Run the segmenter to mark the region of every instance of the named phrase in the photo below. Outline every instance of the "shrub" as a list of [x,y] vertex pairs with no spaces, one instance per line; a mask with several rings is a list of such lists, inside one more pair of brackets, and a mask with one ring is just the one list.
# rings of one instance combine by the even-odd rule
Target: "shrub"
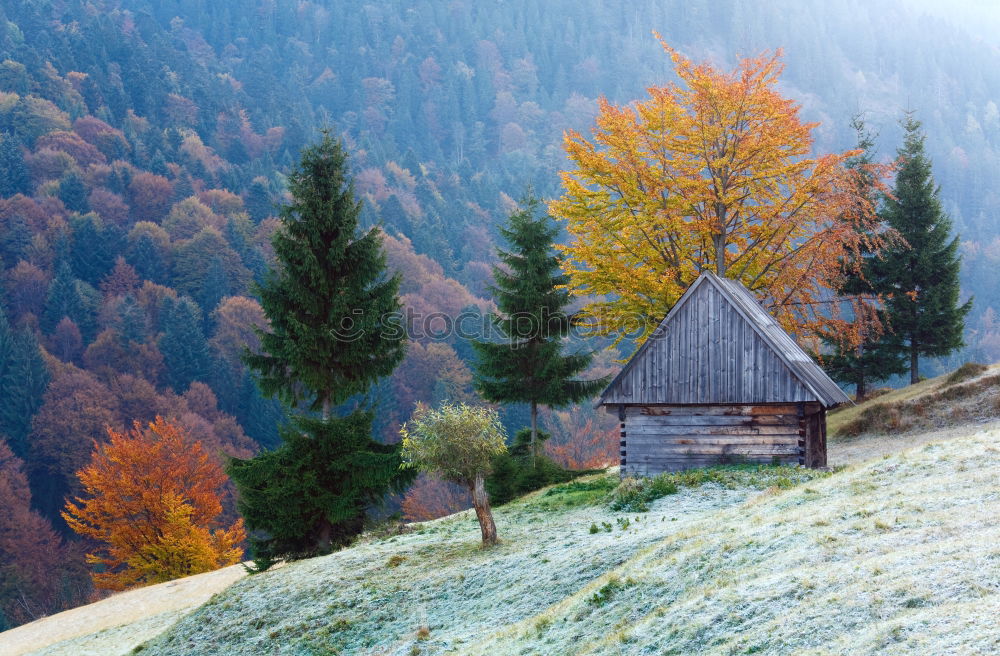
[[[517,433],[508,452],[497,455],[492,462],[492,474],[486,479],[486,488],[492,502],[496,505],[502,505],[528,493],[553,484],[566,483],[584,474],[593,473],[593,470],[573,471],[564,469],[548,457],[541,453],[536,453],[532,463],[530,451],[530,442],[531,430],[522,428]],[[537,435],[539,451],[541,444],[551,436],[540,430]]]
[[611,509],[617,511],[644,512],[648,510],[648,503],[653,500],[649,492],[649,479],[640,479],[632,477],[625,477],[614,492],[611,503]]

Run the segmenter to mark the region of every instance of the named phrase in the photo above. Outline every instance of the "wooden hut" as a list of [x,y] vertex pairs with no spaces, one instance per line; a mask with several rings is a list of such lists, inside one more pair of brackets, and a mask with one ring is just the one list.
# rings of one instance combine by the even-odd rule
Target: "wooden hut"
[[621,475],[649,476],[666,471],[728,463],[800,464],[810,467],[826,467],[826,410],[851,400],[794,341],[741,283],[705,272],[691,286],[602,394],[599,404],[618,415],[621,425]]

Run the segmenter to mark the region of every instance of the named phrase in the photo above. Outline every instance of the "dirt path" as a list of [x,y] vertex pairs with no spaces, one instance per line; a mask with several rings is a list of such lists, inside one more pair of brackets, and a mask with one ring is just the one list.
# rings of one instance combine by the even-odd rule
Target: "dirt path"
[[[95,603],[65,611],[10,630],[0,634],[0,654],[7,656],[20,656],[31,653],[52,655],[61,654],[76,656],[115,656],[128,653],[133,647],[158,634],[178,619],[246,575],[241,565],[234,565],[220,570],[121,593]],[[121,631],[115,640],[102,639],[91,649],[77,641],[67,650],[59,649],[59,643],[86,635],[110,632],[125,625],[130,625],[128,631]],[[115,644],[115,651],[108,652],[109,644]]]

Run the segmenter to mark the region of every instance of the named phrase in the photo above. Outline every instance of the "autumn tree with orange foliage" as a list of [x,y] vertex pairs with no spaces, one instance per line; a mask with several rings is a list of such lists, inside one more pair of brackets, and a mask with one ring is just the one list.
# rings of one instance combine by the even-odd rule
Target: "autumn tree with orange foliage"
[[614,417],[583,404],[570,410],[550,410],[543,418],[543,426],[552,435],[545,443],[545,453],[563,468],[574,470],[582,470],[608,467],[616,462],[619,457],[619,427]]
[[622,334],[638,329],[643,339],[703,270],[738,280],[755,292],[785,327],[810,336],[836,318],[836,307],[830,301],[846,261],[855,262],[861,250],[877,251],[883,246],[873,203],[856,195],[852,174],[844,161],[856,152],[811,156],[813,124],[800,121],[798,105],[775,89],[782,69],[780,52],[742,60],[733,72],[721,72],[708,63],[695,64],[661,41],[681,82],[648,89],[650,98],[622,107],[601,99],[592,141],[571,130],[564,138],[566,152],[576,168],[562,173],[564,194],[549,205],[551,213],[565,221],[571,240],[562,249],[568,257],[564,266],[576,293],[597,298],[583,309],[598,334]]
[[95,586],[102,589],[121,590],[170,580],[212,570],[239,562],[242,556],[241,541],[246,537],[241,518],[228,528],[219,527],[217,519],[222,511],[220,495],[227,479],[220,465],[196,442],[175,425],[159,417],[144,429],[137,421],[129,432],[109,431],[109,442],[96,446],[90,464],[77,473],[87,496],[68,503],[62,515],[73,531],[103,544],[99,552],[86,554],[88,563],[102,566],[103,571],[91,573]]

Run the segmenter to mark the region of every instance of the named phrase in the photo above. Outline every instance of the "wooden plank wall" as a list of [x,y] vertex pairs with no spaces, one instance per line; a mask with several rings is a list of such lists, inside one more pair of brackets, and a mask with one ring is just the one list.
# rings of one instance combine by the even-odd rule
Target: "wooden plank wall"
[[671,318],[667,331],[662,337],[650,337],[651,342],[638,353],[629,368],[603,398],[605,404],[642,404],[783,403],[816,400],[814,395],[805,387],[714,285],[702,284]]
[[[822,436],[818,427],[822,416],[818,402],[806,404],[707,406],[626,406],[622,442],[623,475],[646,476],[689,468],[738,463],[825,465],[825,444],[822,449],[822,464],[817,464],[820,459],[816,442]],[[800,424],[806,434],[800,436]]]

